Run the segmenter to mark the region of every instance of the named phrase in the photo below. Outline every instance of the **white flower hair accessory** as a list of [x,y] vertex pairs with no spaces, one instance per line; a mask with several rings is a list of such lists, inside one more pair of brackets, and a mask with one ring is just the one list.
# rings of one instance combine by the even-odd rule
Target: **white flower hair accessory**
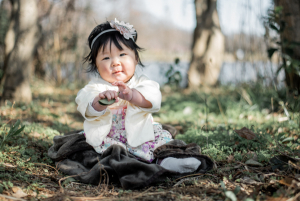
[[134,42],[134,36],[136,36],[136,31],[133,27],[133,25],[131,25],[128,23],[126,23],[122,21],[120,23],[115,17],[115,20],[110,22],[111,27],[116,29],[117,30],[123,35],[125,39],[129,40],[130,37]]
[[136,36],[136,31],[133,27],[133,25],[131,25],[122,21],[120,23],[115,17],[115,20],[110,22],[110,27],[111,25],[112,29],[110,29],[103,31],[96,36],[92,41],[91,45],[91,49],[92,49],[94,42],[95,44],[96,39],[100,37],[103,34],[109,32],[115,31],[119,31],[121,35],[123,35],[124,38],[128,40],[131,38],[134,42],[134,36]]

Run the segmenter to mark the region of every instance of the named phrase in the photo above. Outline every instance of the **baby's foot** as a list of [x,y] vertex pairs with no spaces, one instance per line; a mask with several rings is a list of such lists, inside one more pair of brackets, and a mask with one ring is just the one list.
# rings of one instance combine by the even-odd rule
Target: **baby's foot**
[[160,164],[163,168],[173,171],[181,173],[188,173],[196,171],[201,164],[201,161],[197,159],[192,157],[186,158],[179,158],[170,157],[163,159]]

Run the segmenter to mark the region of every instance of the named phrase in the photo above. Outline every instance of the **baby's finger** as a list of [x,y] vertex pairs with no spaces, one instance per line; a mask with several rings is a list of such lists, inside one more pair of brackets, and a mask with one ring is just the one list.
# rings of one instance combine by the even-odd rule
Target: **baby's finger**
[[102,93],[100,93],[99,96],[100,99],[104,99],[105,97],[106,96]]
[[109,102],[112,98],[111,93],[108,91],[106,91],[105,94],[105,96]]
[[116,81],[111,84],[115,86],[120,86],[120,81]]
[[115,100],[117,96],[118,98],[118,92],[114,91],[113,92],[113,97]]
[[117,81],[113,83],[115,84],[113,85],[117,86],[126,87],[125,83],[121,81]]
[[109,91],[111,96],[111,99],[115,99],[117,96],[116,91]]

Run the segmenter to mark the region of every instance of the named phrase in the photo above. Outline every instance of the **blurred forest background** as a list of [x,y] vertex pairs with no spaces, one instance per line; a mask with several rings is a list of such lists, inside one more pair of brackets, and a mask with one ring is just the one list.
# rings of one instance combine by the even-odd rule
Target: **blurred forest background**
[[[208,182],[191,184],[204,191],[195,190],[204,198],[212,187],[211,200],[225,200],[228,190],[241,201],[248,196],[254,199],[261,195],[263,199],[273,195],[283,198],[300,197],[299,183],[300,177],[296,169],[300,170],[300,96],[300,0],[92,0],[0,0],[0,176],[0,193],[4,192],[8,195],[13,195],[12,186],[21,186],[26,195],[37,198],[55,196],[62,186],[58,184],[58,179],[65,177],[55,169],[55,164],[46,154],[53,141],[54,136],[83,128],[83,118],[76,109],[75,98],[78,91],[88,82],[92,75],[86,74],[87,64],[83,64],[83,59],[89,52],[87,37],[97,24],[115,19],[131,23],[138,32],[137,44],[146,49],[141,54],[141,59],[146,68],[138,68],[139,73],[143,73],[160,84],[163,97],[161,110],[154,114],[154,120],[165,125],[171,125],[177,129],[176,139],[181,139],[188,143],[195,142],[201,146],[202,153],[212,158],[216,165]],[[72,190],[77,184],[76,196],[88,195],[95,196],[96,189],[69,180],[63,187]],[[126,193],[116,188],[105,196],[126,196]],[[183,191],[173,191],[170,196],[183,196]],[[238,195],[233,186],[244,186]],[[41,175],[51,181],[42,185]],[[214,189],[218,185],[224,181],[222,189]],[[287,176],[296,180],[283,180]],[[168,185],[177,184],[170,180]],[[298,187],[293,187],[297,179]]]
[[[189,16],[194,15],[194,31],[191,27],[185,28],[172,20],[172,3],[160,2],[165,14],[161,16],[156,16],[153,11],[149,11],[146,1],[122,0],[105,1],[101,0],[88,1],[76,0],[54,1],[46,0],[30,0],[24,2],[1,0],[0,33],[0,77],[2,100],[31,100],[30,93],[29,80],[34,77],[50,82],[55,82],[58,86],[63,83],[72,82],[86,82],[89,78],[85,72],[86,66],[81,60],[88,52],[87,37],[96,24],[116,18],[129,22],[134,25],[139,35],[138,44],[146,49],[142,54],[142,60],[148,64],[148,71],[160,68],[159,73],[147,76],[155,78],[160,77],[158,82],[165,84],[171,74],[164,78],[170,67],[163,64],[171,64],[177,58],[181,60],[180,79],[181,87],[206,85],[227,84],[255,81],[262,76],[271,85],[277,85],[284,86],[284,75],[277,77],[276,71],[282,61],[279,55],[281,51],[273,51],[272,61],[268,55],[268,50],[275,47],[279,41],[280,33],[276,33],[276,26],[268,26],[278,21],[269,22],[272,15],[268,15],[268,9],[272,10],[275,6],[273,1],[263,4],[259,1],[255,4],[245,1],[231,4],[235,6],[235,15],[229,12],[225,1],[199,1],[183,0],[176,4],[181,6],[181,13],[176,10],[176,15],[182,15],[185,20]],[[232,27],[239,27],[239,31],[228,31]],[[218,9],[224,19],[219,20]],[[236,19],[231,22],[226,22],[232,18]],[[222,28],[228,32],[222,34]],[[233,15],[229,19],[227,15]],[[153,65],[157,62],[161,64]]]

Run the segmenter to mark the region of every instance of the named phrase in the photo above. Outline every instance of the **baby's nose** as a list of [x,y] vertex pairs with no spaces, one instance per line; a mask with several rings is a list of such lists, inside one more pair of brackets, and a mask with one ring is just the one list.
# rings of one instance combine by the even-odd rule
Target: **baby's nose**
[[115,66],[119,66],[120,64],[120,63],[119,59],[114,59],[113,58],[112,63],[113,68]]

